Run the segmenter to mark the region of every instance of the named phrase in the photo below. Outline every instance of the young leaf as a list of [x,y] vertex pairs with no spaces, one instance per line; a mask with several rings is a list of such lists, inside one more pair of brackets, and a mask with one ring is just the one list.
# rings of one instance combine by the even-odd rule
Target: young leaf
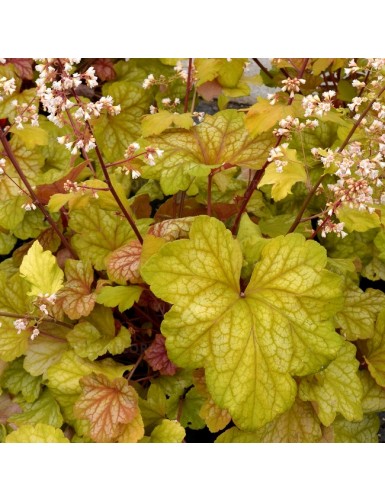
[[42,423],[38,423],[35,425],[23,425],[17,430],[12,432],[7,436],[5,441],[8,443],[69,443],[69,440],[64,435],[62,430],[47,424]]
[[341,348],[335,360],[330,363],[327,368],[318,373],[301,380],[299,387],[299,396],[302,400],[314,402],[315,407],[320,420],[324,426],[328,426],[332,424],[338,411],[349,421],[360,421],[363,417],[361,399],[362,401],[362,386],[357,371],[358,371],[359,363],[355,357],[356,349],[351,343],[345,342]]
[[135,417],[139,411],[138,404],[138,397],[135,390],[129,386],[125,378],[118,378],[110,382],[108,378],[102,374],[94,374],[94,373],[81,379],[82,394],[75,406],[74,410],[77,417],[89,420],[91,424],[90,433],[93,440],[97,442],[110,442],[117,438],[124,431],[124,425],[130,423]]
[[20,275],[27,280],[31,287],[28,295],[35,296],[40,294],[45,295],[50,295],[54,294],[62,287],[64,275],[63,271],[59,267],[55,258],[50,251],[44,251],[41,245],[38,241],[35,241],[24,258],[20,267]]
[[139,405],[144,424],[146,428],[150,427],[151,429],[163,419],[166,417],[166,396],[163,390],[154,382],[149,388],[147,394],[146,399],[139,398]]
[[218,220],[199,215],[192,225],[189,240],[171,242],[163,246],[157,255],[153,256],[142,269],[142,274],[156,296],[173,304],[162,324],[162,332],[166,338],[167,350],[172,361],[181,367],[195,368],[205,366],[209,392],[220,407],[228,410],[239,427],[249,429],[258,428],[289,408],[295,400],[296,385],[291,375],[305,375],[318,370],[337,355],[342,340],[334,331],[329,318],[340,308],[340,278],[324,269],[326,265],[326,253],[319,244],[304,239],[301,235],[293,234],[271,240],[263,249],[248,286],[242,293],[239,285],[242,257],[239,244]]

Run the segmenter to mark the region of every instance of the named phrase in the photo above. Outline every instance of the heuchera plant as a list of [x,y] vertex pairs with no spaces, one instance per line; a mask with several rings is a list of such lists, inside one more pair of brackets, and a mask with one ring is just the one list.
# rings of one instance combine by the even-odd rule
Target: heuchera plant
[[[385,59],[274,59],[268,69],[257,59],[91,59],[1,59],[0,70],[0,282],[0,440],[6,442],[189,442],[189,430],[209,429],[215,442],[378,442],[379,412],[385,410],[385,295],[381,288],[385,275]],[[234,109],[236,98],[249,95],[251,85],[263,83],[271,88],[271,94],[246,108]],[[200,103],[214,100],[220,111],[205,116]],[[260,66],[260,75],[250,75],[252,65]]]

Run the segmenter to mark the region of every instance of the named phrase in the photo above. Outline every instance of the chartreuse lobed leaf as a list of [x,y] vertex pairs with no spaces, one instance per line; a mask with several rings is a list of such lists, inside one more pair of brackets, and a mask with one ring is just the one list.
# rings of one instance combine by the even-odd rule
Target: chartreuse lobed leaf
[[181,406],[180,418],[178,420],[184,428],[188,427],[192,429],[197,430],[204,428],[205,422],[199,413],[202,407],[205,402],[205,398],[198,392],[196,388],[191,388],[186,394],[177,399],[168,400],[167,404],[167,416],[171,419],[177,419],[180,404]]
[[255,264],[259,260],[263,247],[267,244],[268,240],[263,237],[260,227],[251,220],[247,213],[242,215],[237,236],[237,239],[240,245],[245,262],[242,269],[242,278],[248,278],[251,274]]
[[69,350],[64,353],[59,361],[49,367],[46,373],[46,384],[50,389],[63,394],[72,395],[80,394],[81,390],[79,381],[83,376],[87,376],[93,372],[103,374],[110,379],[114,379],[122,376],[128,367],[117,363],[110,359],[94,362],[84,359],[76,355],[75,351]]
[[371,229],[381,227],[381,222],[379,216],[375,212],[371,214],[366,211],[361,211],[357,209],[352,209],[348,207],[343,207],[338,210],[336,214],[339,220],[344,223],[344,226],[348,232],[356,231],[359,232],[364,232]]
[[383,309],[378,315],[376,322],[375,331],[373,337],[365,342],[367,343],[360,346],[368,366],[369,371],[372,376],[380,386],[385,387],[385,309]]
[[68,333],[68,329],[47,322],[43,322],[40,327],[43,332],[49,335],[38,336],[33,342],[29,343],[25,356],[23,366],[27,372],[34,376],[44,375],[49,367],[59,361],[64,352],[68,350],[69,346],[65,338],[66,334]]
[[167,403],[166,395],[157,383],[152,383],[147,392],[146,399],[139,398],[139,404],[140,410],[143,420],[144,426],[151,431],[155,425],[160,423],[166,416],[166,401]]
[[184,439],[186,434],[185,430],[182,426],[178,421],[173,420],[164,419],[161,423],[155,427],[151,434],[151,438],[143,437],[148,440],[141,439],[143,442],[158,443],[181,443]]
[[[105,260],[108,255],[113,251],[136,238],[129,224],[126,220],[122,220],[112,212],[101,209],[95,204],[91,204],[84,208],[72,211],[69,226],[76,234],[73,236],[71,241],[81,260],[91,262],[98,271],[106,269]],[[144,230],[148,225],[148,220],[138,222],[139,230]]]
[[316,442],[321,439],[322,433],[320,423],[311,404],[300,400],[296,399],[292,407],[287,411],[255,432],[248,432],[242,431],[235,427],[230,428],[220,435],[216,440],[217,443],[310,443]]
[[97,303],[110,307],[114,307],[118,306],[120,311],[122,312],[131,308],[135,302],[137,302],[144,288],[137,286],[117,286],[113,287],[109,286],[104,286],[98,294],[96,299]]
[[342,334],[349,340],[352,341],[359,339],[367,339],[373,337],[374,333],[376,319],[379,311],[385,307],[385,295],[382,291],[374,289],[366,289],[365,293],[358,286],[350,286],[344,290],[344,306],[342,310],[336,314],[336,320],[337,324],[341,329]]
[[6,317],[1,317],[0,334],[0,360],[11,362],[20,356],[25,354],[28,348],[29,340],[31,333],[30,329],[21,331],[19,335],[18,332],[14,325],[14,319]]
[[23,358],[22,357],[13,361],[7,366],[2,375],[0,381],[2,387],[8,389],[14,396],[20,392],[23,396],[26,402],[33,402],[38,398],[41,388],[42,378],[33,376],[24,369],[23,364]]
[[170,112],[166,110],[160,110],[158,113],[147,115],[143,118],[142,123],[142,133],[143,137],[146,137],[154,135],[159,135],[165,130],[173,126],[189,130],[194,124],[191,113],[176,114]]
[[93,373],[80,379],[80,384],[82,388],[82,393],[75,405],[74,411],[76,416],[90,421],[90,432],[91,438],[97,442],[111,442],[124,432],[124,425],[128,424],[135,418],[139,411],[138,404],[138,397],[134,388],[128,385],[127,380],[121,377],[110,381],[105,375]]
[[69,440],[64,435],[63,431],[50,425],[42,423],[38,423],[35,425],[28,424],[20,426],[17,430],[12,432],[7,436],[5,441],[8,443],[69,443]]
[[19,426],[27,424],[33,424],[42,423],[53,426],[57,428],[61,427],[63,423],[63,418],[58,404],[52,395],[49,389],[45,389],[37,400],[32,403],[18,401],[24,412],[10,416],[8,421]]
[[332,442],[339,443],[378,443],[378,432],[380,425],[378,414],[366,414],[361,422],[351,422],[346,420],[339,416],[333,423],[331,432]]
[[336,358],[329,364],[327,368],[320,372],[302,379],[299,386],[299,396],[302,400],[313,402],[320,420],[324,426],[328,426],[332,424],[338,412],[342,414],[348,421],[361,421],[363,417],[362,404],[362,385],[357,373],[359,365],[359,361],[355,358],[356,348],[351,343],[345,342],[340,349]]
[[206,116],[205,121],[188,131],[177,130],[165,133],[158,137],[150,138],[151,144],[165,151],[162,156],[157,160],[155,166],[145,166],[142,173],[145,178],[159,180],[163,193],[167,195],[173,194],[180,190],[187,190],[195,177],[206,177],[212,169],[226,163],[245,168],[260,169],[265,162],[272,144],[272,138],[270,134],[265,134],[255,139],[251,138],[245,127],[244,115],[234,110],[226,110],[211,116]]
[[363,389],[362,407],[364,413],[368,413],[381,412],[385,411],[385,388],[378,385],[367,370],[362,370],[358,372],[358,373]]
[[116,336],[114,318],[111,309],[105,307],[98,304],[87,318],[87,320],[81,321],[68,333],[67,337],[68,341],[77,355],[94,360],[98,357],[108,352],[114,355],[122,353],[125,349],[131,345],[131,331],[122,326]]
[[24,258],[20,267],[20,275],[27,280],[31,287],[31,288],[27,295],[35,296],[40,295],[48,295],[55,294],[63,286],[64,273],[58,265],[56,259],[50,251],[44,251],[39,241],[35,241]]
[[0,255],[6,255],[10,253],[13,249],[15,245],[17,240],[15,236],[10,233],[8,233],[2,228],[0,228]]
[[136,415],[130,422],[125,425],[124,430],[117,438],[117,442],[122,443],[136,443],[142,439],[145,433],[143,421],[141,414],[138,411]]
[[190,239],[165,244],[142,268],[142,274],[156,296],[174,305],[165,316],[161,329],[166,338],[167,351],[172,361],[181,367],[192,368],[205,367],[208,390],[217,404],[230,412],[234,421],[240,428],[251,430],[261,427],[292,406],[297,389],[292,375],[304,375],[315,372],[335,358],[343,341],[334,330],[330,319],[341,306],[340,277],[326,270],[326,253],[320,245],[297,234],[274,238],[265,245],[246,290],[242,292],[239,284],[242,261],[240,245],[220,221],[206,216],[198,216],[190,229]]
[[141,135],[141,118],[148,110],[151,103],[151,94],[145,92],[141,85],[133,82],[120,81],[103,86],[103,94],[112,96],[115,104],[120,104],[121,108],[121,112],[117,115],[102,115],[94,121],[94,132],[96,140],[106,161],[113,162],[122,159],[125,151],[129,144],[136,140]]
[[279,201],[283,199],[288,195],[292,193],[291,189],[296,182],[306,182],[307,176],[304,164],[297,159],[297,154],[296,150],[290,149],[283,150],[284,155],[280,160],[288,162],[283,168],[283,172],[278,172],[275,163],[271,163],[266,169],[263,177],[258,187],[271,184],[272,185],[271,196],[275,201]]

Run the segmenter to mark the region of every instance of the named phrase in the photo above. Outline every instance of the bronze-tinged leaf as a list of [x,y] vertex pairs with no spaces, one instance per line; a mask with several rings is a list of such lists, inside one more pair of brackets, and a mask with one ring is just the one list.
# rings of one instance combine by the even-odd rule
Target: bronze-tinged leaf
[[199,86],[197,89],[198,94],[203,97],[206,101],[210,101],[213,99],[218,97],[222,92],[222,86],[220,85],[216,79],[212,81],[208,81]]
[[7,58],[7,63],[11,63],[14,65],[16,72],[20,78],[28,80],[32,80],[33,78],[33,59],[31,58]]
[[17,413],[21,413],[22,411],[21,407],[16,403],[12,401],[11,397],[6,393],[0,395],[0,424],[7,424],[7,421],[10,416]]
[[50,184],[42,184],[37,187],[36,192],[38,198],[42,204],[46,205],[49,201],[51,196],[58,193],[67,193],[64,189],[64,184],[69,180],[74,182],[78,177],[83,170],[87,165],[86,161],[79,164],[75,167],[70,170],[67,174],[58,180]]
[[121,377],[115,379],[111,382],[107,377],[102,374],[97,374],[93,373],[80,379],[80,383],[82,390],[82,394],[74,407],[75,416],[80,419],[87,419],[90,423],[90,434],[92,439],[96,442],[113,442],[118,436],[122,434],[126,425],[134,420],[138,412],[138,397],[136,391],[132,387],[128,385],[127,380]]
[[182,238],[187,238],[188,236],[191,225],[195,217],[184,217],[186,218],[174,219],[170,219],[156,224],[150,227],[148,233],[157,237],[163,238],[166,241],[171,241],[176,240]]
[[145,218],[149,218],[151,216],[152,208],[150,204],[150,198],[148,194],[143,194],[135,197],[135,199],[131,205],[130,207],[134,214],[137,219]]
[[165,338],[160,334],[156,334],[155,338],[151,345],[145,352],[144,358],[149,364],[154,371],[159,371],[161,375],[167,375],[171,376],[175,374],[178,367],[170,361],[168,357],[165,345]]
[[125,285],[128,280],[132,283],[137,283],[141,281],[139,270],[142,247],[141,243],[136,240],[134,240],[111,252],[106,259],[106,265],[109,278],[119,284]]
[[[180,201],[178,201],[178,195],[174,195],[161,205],[157,211],[154,218],[156,222],[161,222],[166,219],[174,218],[176,211],[179,211]],[[184,202],[183,208],[181,215],[183,217],[202,215],[207,213],[207,208],[201,204],[198,203],[195,198],[186,198]]]
[[114,80],[116,76],[116,73],[114,68],[113,63],[110,58],[98,58],[93,64],[94,69],[96,74],[100,80],[105,81]]
[[63,288],[59,291],[57,302],[61,304],[63,311],[67,314],[70,319],[74,320],[90,314],[95,305],[96,293],[91,291],[91,286],[94,279],[94,275],[92,267],[90,263],[68,259],[65,264],[65,273],[67,280]]

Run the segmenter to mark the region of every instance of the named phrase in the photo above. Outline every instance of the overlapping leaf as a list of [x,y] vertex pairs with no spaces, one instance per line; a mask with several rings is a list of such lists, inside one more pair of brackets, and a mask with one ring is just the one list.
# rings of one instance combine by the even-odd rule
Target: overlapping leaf
[[188,131],[179,131],[165,133],[160,137],[150,138],[151,144],[165,151],[157,161],[155,166],[144,168],[143,174],[146,178],[159,180],[164,194],[173,194],[180,190],[186,190],[195,176],[206,177],[213,168],[226,163],[245,168],[260,169],[267,158],[269,150],[272,145],[272,136],[266,134],[254,139],[250,137],[244,123],[244,116],[234,110],[228,110],[206,117],[204,122]]
[[138,406],[138,397],[135,390],[130,386],[124,378],[118,378],[110,382],[108,378],[102,374],[92,374],[81,379],[82,394],[75,406],[75,414],[80,418],[88,419],[91,424],[91,438],[97,442],[110,442],[117,438],[124,431],[124,425],[131,422],[135,417],[139,411]]
[[351,286],[344,291],[344,307],[341,311],[337,313],[336,318],[337,323],[341,330],[348,340],[353,341],[359,339],[366,339],[371,338],[374,334],[374,328],[377,315],[381,309],[385,307],[385,294],[379,290],[373,289],[368,289],[364,292],[358,287]]
[[69,443],[69,440],[64,435],[63,431],[50,425],[42,423],[37,423],[36,425],[26,424],[28,425],[23,425],[15,431],[11,432],[6,438],[6,443]]
[[73,260],[67,260],[65,264],[65,274],[67,280],[59,295],[58,299],[64,311],[71,320],[78,319],[83,316],[88,316],[94,308],[96,296],[95,292],[92,292],[91,287],[94,280],[94,275],[92,267],[89,262],[85,262]]
[[12,394],[16,395],[20,392],[23,396],[26,402],[33,402],[38,398],[41,387],[42,378],[33,376],[26,371],[23,367],[23,358],[19,358],[10,363],[1,376],[1,386],[9,390]]
[[205,367],[208,388],[214,400],[220,407],[228,410],[239,427],[251,430],[260,427],[292,406],[296,392],[296,385],[291,375],[304,375],[318,370],[336,356],[342,341],[333,328],[330,319],[341,305],[340,278],[325,270],[326,254],[322,247],[295,234],[271,240],[264,248],[246,290],[242,292],[239,285],[242,257],[239,245],[220,221],[200,215],[191,226],[190,239],[168,243],[142,268],[142,275],[158,297],[173,304],[162,324],[162,332],[167,340],[167,349],[172,361],[182,367]]
[[226,431],[217,438],[216,442],[223,443],[257,443],[261,442],[268,443],[311,443],[316,442],[321,439],[322,433],[320,423],[312,407],[309,403],[297,399],[290,409],[270,423],[267,424],[255,432],[245,432],[233,427]]
[[17,424],[19,426],[27,424],[35,424],[42,423],[53,426],[57,428],[61,427],[63,423],[63,418],[58,404],[53,397],[49,389],[45,389],[39,398],[34,403],[23,402],[19,402],[24,412],[13,415],[9,417],[9,422]]
[[302,400],[314,402],[317,413],[323,425],[328,426],[333,422],[338,411],[349,421],[358,421],[362,420],[363,416],[361,400],[362,400],[362,386],[357,371],[358,371],[359,363],[355,357],[356,349],[351,343],[345,342],[341,348],[335,360],[330,363],[327,368],[316,374],[303,379],[299,386],[299,395]]
[[378,314],[374,336],[365,343],[367,344],[362,346],[362,350],[366,361],[367,362],[369,371],[373,377],[380,386],[385,387],[385,311],[384,309]]

